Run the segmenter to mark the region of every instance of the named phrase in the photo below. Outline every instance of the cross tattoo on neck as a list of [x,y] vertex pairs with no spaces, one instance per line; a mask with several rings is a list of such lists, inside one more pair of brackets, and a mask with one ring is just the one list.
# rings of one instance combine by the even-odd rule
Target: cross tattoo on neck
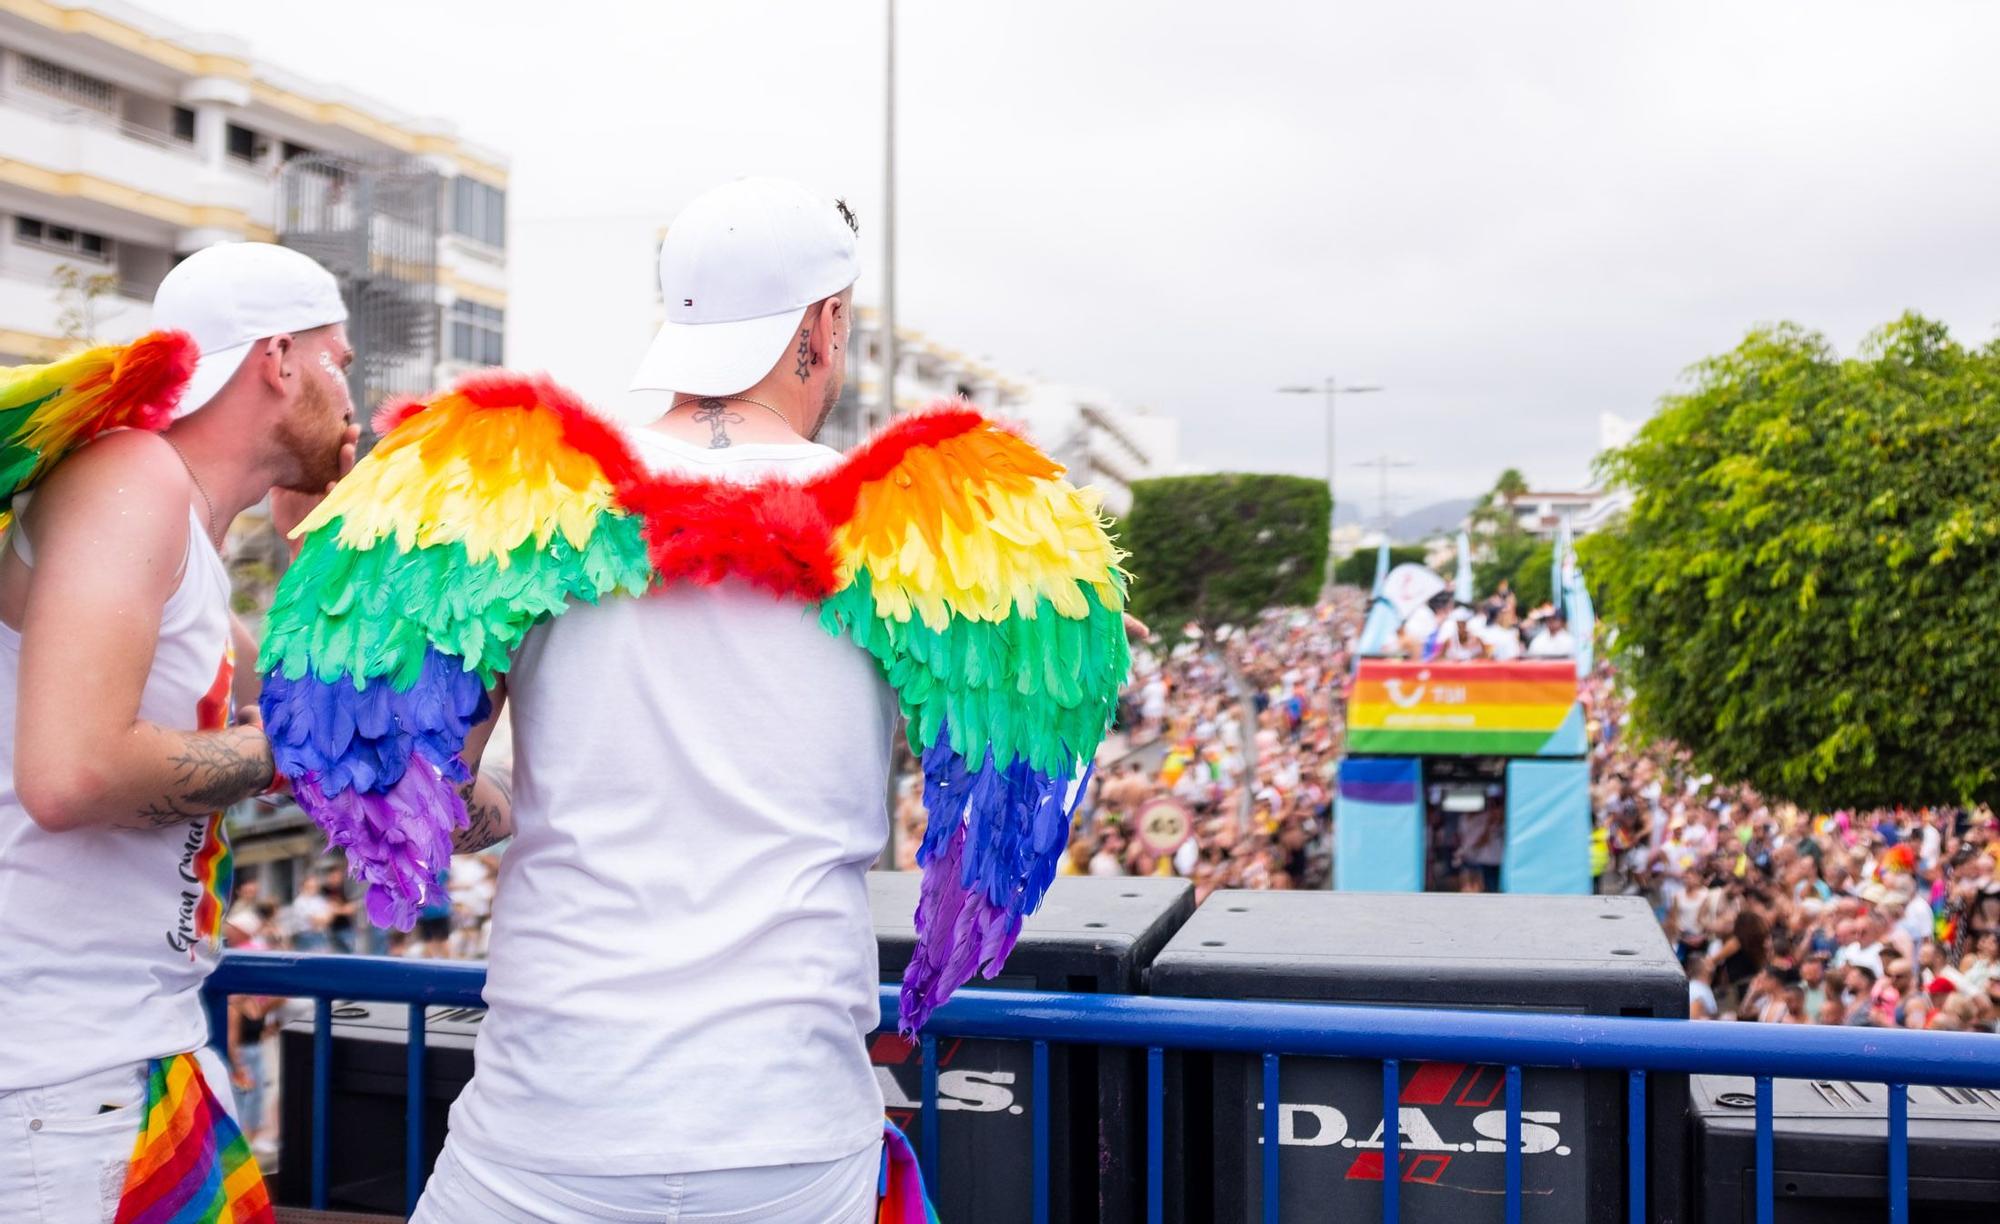
[[730,447],[732,443],[724,427],[728,424],[743,423],[743,415],[728,410],[721,399],[705,399],[700,401],[700,408],[691,416],[694,421],[708,424],[711,429],[710,449],[721,449]]

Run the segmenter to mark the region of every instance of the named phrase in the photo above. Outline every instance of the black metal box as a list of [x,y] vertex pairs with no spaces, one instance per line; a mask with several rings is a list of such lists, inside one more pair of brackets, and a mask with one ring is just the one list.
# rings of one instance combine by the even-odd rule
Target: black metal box
[[[1032,1218],[1032,1049],[1024,1043],[944,1039],[939,1040],[939,1184],[931,1188],[941,1218],[956,1224],[1015,1224]],[[1038,911],[1027,919],[1001,978],[980,985],[1002,988],[1108,994],[1140,994],[1143,969],[1194,911],[1193,887],[1185,880],[1147,877],[1058,877]],[[1052,1046],[1049,1063],[1051,1220],[1119,1222],[1143,1218],[1145,1095],[1143,1056],[1123,1049]],[[873,873],[869,881],[884,982],[898,982],[912,951],[919,877],[914,873]],[[870,1045],[891,1117],[920,1145],[917,1113],[921,1083],[919,1051],[893,1033],[881,1033]]]
[[[1155,995],[1685,1018],[1687,985],[1656,920],[1640,898],[1231,891],[1213,894],[1153,962],[1149,990]],[[1504,1071],[1496,1066],[1404,1062],[1399,1103],[1401,1212],[1406,1223],[1477,1224],[1504,1219]],[[1284,1219],[1380,1220],[1383,1112],[1380,1063],[1288,1057],[1280,1067],[1280,1207]],[[1530,1069],[1523,1071],[1523,1219],[1549,1224],[1591,1224],[1625,1217],[1625,1080],[1622,1074]],[[1262,1078],[1256,1058],[1188,1055],[1171,1060],[1168,1141],[1169,1219],[1233,1221],[1261,1219]],[[1684,1078],[1656,1076],[1649,1086],[1649,1220],[1682,1224]]]
[[[1774,1224],[1873,1224],[1887,1218],[1887,1086],[1846,1081],[1777,1080],[1772,1083]],[[1989,1224],[2000,1217],[2000,1091],[1913,1086],[1908,1089],[1909,1219],[1915,1224]],[[1702,1224],[1747,1224],[1755,1219],[1755,1086],[1747,1077],[1693,1076],[1690,1081],[1693,1167]]]
[[[405,1202],[406,1084],[408,1005],[337,1002],[333,1007],[330,1077],[328,1168],[329,1208],[402,1214]],[[473,1041],[484,1009],[434,1006],[427,1009],[424,1084],[423,1172],[427,1176],[444,1144],[449,1108],[473,1073]],[[290,1206],[309,1205],[312,1075],[312,1021],[309,1017],[287,1023],[280,1034],[281,1098],[280,1166],[276,1184],[276,1202]]]

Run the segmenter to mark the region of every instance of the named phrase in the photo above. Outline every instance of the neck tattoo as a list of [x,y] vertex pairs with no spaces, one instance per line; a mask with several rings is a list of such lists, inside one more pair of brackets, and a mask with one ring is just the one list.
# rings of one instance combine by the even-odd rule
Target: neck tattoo
[[721,400],[712,398],[701,401],[701,405],[691,418],[695,421],[708,424],[711,430],[710,449],[728,448],[732,443],[726,432],[726,424],[741,424],[745,418],[741,414],[729,411]]
[[742,396],[710,396],[682,402],[699,404],[691,419],[697,422],[708,424],[711,430],[710,449],[724,449],[733,444],[726,431],[726,424],[741,424],[745,418],[740,414],[728,411],[723,405],[728,402],[749,404],[763,409],[775,416],[790,429],[790,422],[780,410],[762,402]]

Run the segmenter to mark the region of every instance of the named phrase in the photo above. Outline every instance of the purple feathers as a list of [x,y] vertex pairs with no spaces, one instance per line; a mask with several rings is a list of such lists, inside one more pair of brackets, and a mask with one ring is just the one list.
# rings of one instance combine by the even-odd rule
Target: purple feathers
[[1037,907],[1053,879],[1069,834],[1069,808],[1062,802],[1070,781],[1068,774],[1044,775],[1020,761],[998,768],[990,754],[975,773],[951,746],[948,725],[924,754],[924,804],[931,817],[918,858],[925,872],[916,916],[916,946],[901,991],[899,1028],[907,1035],[920,1028],[934,1009],[977,972],[989,979],[996,976],[1019,935],[1022,918]]
[[486,719],[491,707],[477,673],[466,671],[459,659],[428,649],[415,685],[397,692],[384,677],[359,690],[348,677],[328,684],[310,673],[291,681],[275,670],[265,678],[261,704],[278,769],[292,780],[299,803],[326,832],[330,845],[346,849],[353,874],[370,886],[367,901],[370,919],[380,926],[409,930],[450,857],[452,831],[467,821],[457,786],[471,777],[460,756],[468,730]]
[[452,831],[466,823],[464,807],[455,787],[425,762],[417,761],[384,793],[345,792],[329,796],[310,774],[295,781],[295,792],[302,806],[326,832],[330,846],[345,849],[352,874],[368,884],[367,905],[370,920],[379,926],[405,930],[412,928],[429,893],[437,889],[437,876],[450,862]]

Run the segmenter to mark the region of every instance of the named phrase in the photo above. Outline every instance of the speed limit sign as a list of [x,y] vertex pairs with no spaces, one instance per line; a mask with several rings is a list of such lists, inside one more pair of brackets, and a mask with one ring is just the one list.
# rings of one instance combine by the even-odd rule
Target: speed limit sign
[[1139,840],[1148,849],[1158,854],[1168,855],[1179,849],[1192,833],[1192,824],[1189,812],[1182,804],[1170,798],[1157,798],[1143,805],[1138,811],[1136,823]]

